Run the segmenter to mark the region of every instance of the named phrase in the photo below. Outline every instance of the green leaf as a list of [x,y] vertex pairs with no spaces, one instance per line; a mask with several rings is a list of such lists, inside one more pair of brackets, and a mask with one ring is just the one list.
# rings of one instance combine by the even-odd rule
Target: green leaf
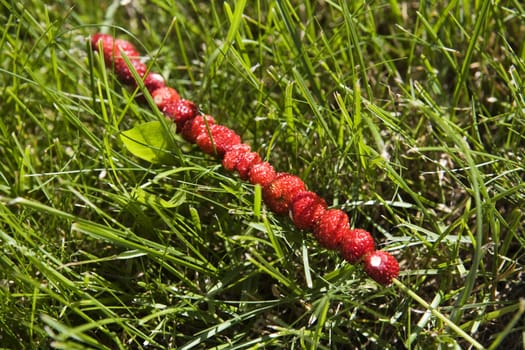
[[[169,163],[173,162],[171,150],[176,147],[176,145],[170,132],[174,132],[176,130],[167,130],[160,121],[154,121],[141,124],[121,133],[120,137],[128,151],[137,157],[152,163]],[[175,128],[174,123],[172,128]]]

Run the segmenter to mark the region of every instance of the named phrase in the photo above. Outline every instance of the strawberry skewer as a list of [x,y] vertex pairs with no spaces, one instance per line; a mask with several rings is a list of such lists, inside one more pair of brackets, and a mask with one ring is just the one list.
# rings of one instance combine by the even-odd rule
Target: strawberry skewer
[[348,216],[344,211],[337,209],[328,209],[326,201],[313,192],[308,191],[303,181],[297,176],[283,172],[276,172],[271,164],[263,161],[258,153],[252,151],[249,145],[242,143],[240,136],[227,127],[216,123],[212,116],[200,114],[194,102],[181,98],[176,90],[166,86],[164,79],[159,74],[152,72],[146,74],[148,68],[140,59],[139,53],[130,42],[101,33],[91,36],[91,42],[93,49],[102,51],[106,66],[113,68],[118,79],[124,84],[136,87],[137,83],[123,57],[125,55],[146,86],[159,110],[177,125],[177,131],[189,142],[197,144],[201,150],[222,160],[222,164],[226,170],[237,172],[242,180],[262,186],[263,200],[267,207],[275,213],[281,215],[289,213],[293,222],[297,228],[312,231],[322,247],[338,251],[345,260],[352,264],[363,262],[365,272],[373,279],[383,285],[389,285],[399,275],[399,263],[389,252],[375,250],[374,239],[368,231],[361,229],[351,229]]

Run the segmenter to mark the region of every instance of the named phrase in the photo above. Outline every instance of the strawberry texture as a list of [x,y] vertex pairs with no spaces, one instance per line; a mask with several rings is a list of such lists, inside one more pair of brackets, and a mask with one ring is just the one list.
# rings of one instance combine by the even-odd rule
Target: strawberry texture
[[128,41],[121,39],[114,39],[111,35],[98,33],[92,36],[91,39],[92,47],[97,50],[99,49],[99,45],[101,45],[105,63],[109,68],[109,66],[113,67],[118,78],[124,84],[136,86],[136,82],[130,69],[123,58],[124,55],[128,57],[133,68],[137,72],[140,77],[144,77],[147,70],[146,64],[141,61],[139,52],[136,50],[135,46]]
[[152,97],[159,110],[164,113],[168,117],[174,119],[175,115],[176,104],[180,99],[178,92],[174,89],[170,87],[162,87],[152,92]]
[[250,183],[254,185],[257,184],[261,185],[263,187],[272,182],[276,175],[276,173],[273,167],[270,163],[266,162],[262,162],[253,165],[250,169],[248,173],[248,179]]
[[118,57],[122,57],[122,53],[123,53],[130,58],[138,58],[140,55],[133,44],[126,40],[120,39],[115,39],[110,36],[111,35],[103,34],[91,40],[97,50],[100,41],[102,45],[103,54],[105,59],[108,63],[112,62],[114,58]]
[[92,35],[91,36],[91,45],[94,50],[98,50],[99,49],[98,42],[101,41],[103,42],[102,45],[103,48],[105,46],[104,41],[111,41],[109,42],[113,43],[114,39],[111,35],[100,33],[96,33]]
[[364,269],[367,274],[370,277],[380,284],[386,286],[391,284],[394,278],[397,278],[399,271],[399,265],[396,259],[392,255],[387,252],[383,251],[375,251],[368,254],[364,257]]
[[226,126],[214,124],[209,127],[209,131],[199,134],[196,139],[196,142],[203,152],[208,154],[215,155],[219,157],[223,157],[226,151],[228,151],[233,146],[241,143],[241,138],[232,130]]
[[242,143],[237,145],[232,146],[225,154],[222,161],[222,164],[225,169],[229,171],[235,171],[236,166],[240,159],[242,154],[247,153],[251,151],[251,147],[246,144]]
[[101,45],[104,58],[106,64],[111,64],[117,58],[122,58],[122,52],[131,59],[138,59],[140,55],[136,49],[133,44],[128,41],[121,39],[114,39],[111,35],[99,33],[92,35],[91,40],[92,46],[95,50],[99,50],[99,45]]
[[343,211],[339,209],[329,209],[322,213],[322,214],[314,226],[314,235],[322,246],[328,249],[337,249],[342,239],[343,233],[350,228],[349,225],[349,220],[347,214]]
[[339,248],[341,253],[342,257],[350,263],[354,264],[358,262],[365,256],[375,250],[375,243],[373,238],[369,232],[365,230],[361,229],[350,229],[343,232]]
[[247,180],[249,176],[249,172],[253,166],[262,162],[260,155],[256,152],[246,152],[239,155],[239,159],[235,166],[235,171],[237,171],[239,175],[242,180]]
[[152,72],[151,72],[147,74],[147,75],[144,79],[144,84],[147,89],[150,93],[151,94],[158,89],[165,87],[166,87],[166,84],[164,79],[160,74]]
[[120,39],[115,39],[112,47],[113,51],[110,53],[115,57],[123,57],[122,53],[123,53],[131,59],[138,59],[140,56],[140,54],[133,44],[126,40]]
[[316,223],[327,207],[325,200],[313,192],[307,191],[297,193],[293,198],[291,205],[291,218],[296,227],[303,230],[312,230]]
[[[95,50],[99,50],[99,42],[102,48],[102,51],[106,65],[114,67],[117,76],[121,82],[125,84],[136,85],[131,72],[129,68],[124,61],[122,52],[128,57],[132,65],[140,77],[144,77],[148,67],[140,60],[140,53],[136,50],[135,46],[128,41],[121,39],[114,39],[111,35],[98,33],[91,36],[91,45]],[[144,83],[150,94],[157,89],[166,86],[163,77],[157,73],[149,73],[144,79]]]
[[306,190],[306,187],[303,181],[297,176],[287,173],[278,173],[273,180],[273,181],[264,187],[262,193],[265,204],[276,214],[283,215],[287,213],[291,202],[296,193]]
[[[169,111],[173,113],[173,116],[177,126],[177,130],[183,130],[184,126],[186,122],[196,117],[199,113],[198,107],[192,101],[184,99],[179,99],[175,104],[173,110]],[[207,117],[208,122],[214,119],[210,116]],[[194,136],[198,136],[197,132]]]
[[[118,58],[115,58],[114,63],[114,67],[115,73],[121,82],[127,85],[136,85],[136,82],[130,69],[127,64],[122,57]],[[140,77],[144,76],[147,70],[147,66],[144,63],[137,59],[130,59],[131,65]]]
[[183,126],[181,131],[183,136],[186,140],[190,142],[195,143],[198,136],[202,133],[206,132],[207,128],[215,123],[214,118],[208,115],[198,115],[188,120]]
[[105,63],[108,64],[111,62],[114,56],[115,39],[111,35],[99,33],[97,33],[91,36],[91,44],[93,49],[97,51],[101,49],[103,54]]

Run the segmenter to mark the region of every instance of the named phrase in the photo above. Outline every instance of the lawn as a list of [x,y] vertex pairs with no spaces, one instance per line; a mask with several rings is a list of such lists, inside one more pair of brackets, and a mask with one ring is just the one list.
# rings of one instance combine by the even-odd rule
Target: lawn
[[[519,1],[435,1],[255,0],[203,1],[197,0],[63,1],[1,1],[0,60],[0,349],[525,349],[525,6]],[[388,287],[368,277],[361,264],[349,264],[335,251],[322,247],[310,231],[297,229],[288,215],[276,215],[262,200],[263,189],[224,169],[220,160],[183,139],[157,107],[143,84],[135,88],[124,85],[91,46],[90,36],[100,31],[134,43],[151,71],[160,73],[168,84],[218,122],[233,130],[278,171],[300,176],[309,190],[322,196],[330,208],[345,210],[353,228],[364,228],[373,235],[377,249],[389,252],[400,262],[400,276]],[[156,128],[146,145],[134,149],[126,137],[149,125]]]

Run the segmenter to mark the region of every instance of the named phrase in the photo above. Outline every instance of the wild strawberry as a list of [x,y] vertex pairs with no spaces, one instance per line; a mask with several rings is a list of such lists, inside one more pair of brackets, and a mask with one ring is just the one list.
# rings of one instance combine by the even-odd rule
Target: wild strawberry
[[239,144],[231,147],[225,154],[222,161],[222,164],[225,169],[229,171],[233,171],[239,161],[242,154],[250,152],[251,149],[249,145],[245,144]]
[[307,191],[297,193],[293,198],[290,207],[292,220],[298,229],[309,230],[313,229],[316,222],[326,209],[327,207],[325,200],[313,192]]
[[91,42],[92,48],[98,51],[102,49],[103,56],[106,64],[111,62],[113,58],[114,54],[113,55],[115,45],[114,43],[115,39],[110,35],[101,33],[97,33],[91,36]]
[[160,74],[151,72],[147,74],[147,75],[144,79],[144,84],[147,89],[152,95],[155,90],[156,90],[167,86],[164,79]]
[[[173,111],[174,119],[177,125],[177,130],[182,131],[184,126],[186,122],[196,117],[199,113],[198,107],[192,101],[184,99],[179,99],[175,104]],[[206,120],[211,121],[213,120],[214,125],[214,120],[211,116],[207,116]],[[194,142],[199,133],[193,133],[193,138]]]
[[[115,73],[120,81],[125,84],[130,85],[136,85],[136,82],[130,69],[127,64],[122,57],[118,58],[115,58],[114,63],[114,67]],[[137,59],[130,60],[130,62],[134,69],[140,77],[144,76],[147,70],[147,66],[144,63]]]
[[263,187],[270,183],[276,177],[276,173],[273,167],[270,163],[266,162],[262,162],[253,165],[250,169],[248,173],[248,177],[251,184],[258,184]]
[[180,100],[180,96],[176,90],[170,87],[164,87],[155,90],[152,94],[153,99],[158,108],[162,112],[168,117],[174,119],[175,107],[176,103]]
[[91,39],[92,47],[97,50],[99,49],[99,45],[101,45],[104,57],[105,63],[109,65],[117,58],[122,57],[122,52],[131,59],[137,59],[140,55],[136,49],[133,44],[128,41],[121,39],[114,39],[111,35],[99,33],[93,35]]
[[133,44],[132,44],[128,41],[121,39],[115,39],[114,42],[113,49],[113,53],[114,57],[121,57],[125,55],[131,59],[139,59],[140,55],[140,54]]
[[262,162],[260,155],[256,152],[246,152],[239,155],[239,160],[235,166],[235,170],[237,171],[239,175],[242,180],[248,180],[249,172],[253,166]]
[[209,131],[201,133],[196,139],[196,142],[203,152],[208,154],[215,155],[219,157],[223,157],[226,151],[227,151],[233,146],[241,143],[241,137],[232,130],[227,127],[222,125],[218,125],[214,124],[209,127]]
[[349,229],[349,220],[347,214],[341,210],[337,209],[329,209],[322,213],[322,214],[316,223],[315,223],[313,232],[321,245],[328,249],[337,249],[341,241],[344,232]]
[[273,181],[264,187],[262,193],[265,204],[274,212],[281,215],[287,213],[293,197],[297,192],[304,191],[306,187],[303,181],[298,177],[294,175],[286,173],[278,173],[273,180]]
[[195,143],[196,139],[201,133],[206,132],[207,128],[215,123],[214,118],[208,115],[200,116],[202,115],[198,115],[193,118],[187,121],[183,126],[181,131],[183,136],[187,141]]
[[364,257],[364,269],[367,274],[378,283],[386,286],[392,283],[393,279],[397,277],[399,273],[399,265],[396,259],[392,255],[387,252],[381,251],[375,251],[368,254]]
[[374,251],[375,247],[374,239],[368,231],[361,229],[352,229],[350,230],[345,230],[343,233],[339,249],[343,258],[352,264],[359,262],[364,256]]
[[[113,43],[113,37],[110,35],[102,33],[96,33],[91,36],[91,44],[93,49],[97,50],[99,49],[98,44],[98,43],[100,40],[105,41],[103,40],[108,40],[108,37]],[[102,47],[104,47],[104,44],[102,44]]]

